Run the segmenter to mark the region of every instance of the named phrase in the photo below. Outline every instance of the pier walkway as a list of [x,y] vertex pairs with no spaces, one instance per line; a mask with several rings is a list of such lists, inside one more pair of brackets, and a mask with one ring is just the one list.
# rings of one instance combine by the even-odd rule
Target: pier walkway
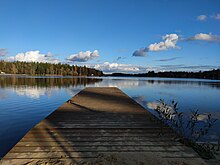
[[205,162],[190,148],[183,145],[175,140],[176,135],[171,129],[165,126],[161,130],[161,125],[150,113],[120,90],[112,87],[100,87],[98,88],[86,88],[72,98],[61,106],[46,118],[29,131],[5,156],[0,163],[9,165],[30,164],[119,164],[191,164],[205,164]]

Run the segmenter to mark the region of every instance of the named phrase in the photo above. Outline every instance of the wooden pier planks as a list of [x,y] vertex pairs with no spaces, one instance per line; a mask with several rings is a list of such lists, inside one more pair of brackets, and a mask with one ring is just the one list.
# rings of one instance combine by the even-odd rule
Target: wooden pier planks
[[[174,140],[175,135],[170,128],[164,127],[161,135],[161,126],[149,112],[117,88],[103,87],[101,88],[86,88],[76,95],[29,131],[5,156],[2,160],[0,164],[36,164],[40,161],[46,162],[50,161],[63,161],[65,165],[68,162],[91,161],[103,154],[107,156],[113,154],[118,155],[122,154],[133,155],[133,159],[149,159],[149,155],[155,156],[150,159],[161,159],[162,161],[174,161],[179,160],[191,163],[195,162],[205,164],[201,158],[191,149]],[[137,154],[142,155],[142,157],[134,158]]]

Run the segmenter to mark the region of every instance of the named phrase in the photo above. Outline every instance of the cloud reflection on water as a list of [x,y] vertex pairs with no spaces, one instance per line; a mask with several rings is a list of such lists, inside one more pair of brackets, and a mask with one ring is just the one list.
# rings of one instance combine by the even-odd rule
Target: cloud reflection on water
[[44,87],[28,86],[18,86],[13,89],[17,95],[21,96],[25,96],[32,99],[38,99],[42,96],[45,96],[50,97],[53,93],[54,92],[58,92],[59,88],[57,87],[48,88]]

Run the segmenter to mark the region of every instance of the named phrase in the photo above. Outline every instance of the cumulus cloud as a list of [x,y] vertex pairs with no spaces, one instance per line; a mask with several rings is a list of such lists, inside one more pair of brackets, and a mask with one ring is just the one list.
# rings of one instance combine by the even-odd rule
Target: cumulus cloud
[[58,59],[54,58],[52,54],[49,52],[48,54],[44,54],[40,53],[41,52],[37,50],[35,51],[30,51],[23,53],[18,53],[17,55],[9,57],[4,60],[9,61],[16,61],[33,62],[43,62],[54,63],[58,63],[61,61]]
[[6,56],[8,54],[7,49],[4,48],[0,48],[0,58],[2,56]]
[[150,44],[148,48],[150,52],[151,51],[160,51],[167,50],[173,48],[179,48],[176,45],[177,42],[179,37],[178,36],[177,34],[168,34],[164,36],[161,38],[165,41],[164,42],[154,43],[155,44]]
[[94,68],[100,70],[101,70],[105,73],[114,73],[118,72],[123,73],[145,73],[149,71],[153,71],[157,72],[160,71],[160,67],[154,66],[156,67],[148,66],[141,66],[129,64],[116,63],[104,62],[105,63],[97,64],[93,64],[87,65],[87,67]]
[[119,72],[126,73],[130,73],[139,72],[140,70],[140,68],[136,66],[134,66],[130,64],[126,64],[114,63],[105,62],[102,64],[97,64],[93,66],[96,69],[101,70],[106,73]]
[[89,51],[83,52],[82,51],[77,54],[70,55],[67,59],[69,61],[75,62],[73,61],[80,62],[85,62],[93,59],[99,57],[99,53],[98,50],[94,50],[93,52]]
[[145,73],[151,71],[159,72],[170,71],[204,71],[214,69],[220,69],[220,66],[216,65],[186,65],[182,64],[172,65],[166,65],[148,66],[141,66],[129,64],[116,63],[104,62],[105,63],[95,64],[87,64],[86,66],[90,68],[94,68],[100,70],[101,70],[105,73],[127,73],[135,74],[136,73]]
[[168,34],[162,37],[162,39],[165,40],[158,43],[151,44],[147,47],[143,48],[140,49],[135,51],[133,54],[133,56],[137,56],[142,57],[147,55],[147,52],[154,51],[154,52],[158,51],[162,51],[170,49],[180,48],[177,46],[176,45],[179,39],[179,36],[176,34]]
[[213,42],[220,42],[220,35],[214,35],[211,33],[208,34],[204,33],[200,33],[198,34],[194,35],[196,36],[190,37],[186,40],[192,41],[193,40],[199,40]]
[[197,20],[201,21],[205,21],[207,18],[207,16],[205,15],[199,15],[197,18]]

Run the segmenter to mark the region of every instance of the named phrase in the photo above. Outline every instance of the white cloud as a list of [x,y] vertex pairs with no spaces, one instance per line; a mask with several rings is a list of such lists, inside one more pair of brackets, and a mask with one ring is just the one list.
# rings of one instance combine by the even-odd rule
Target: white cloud
[[173,48],[179,48],[176,45],[177,42],[179,38],[177,34],[168,34],[164,36],[161,38],[165,41],[163,42],[162,42],[151,44],[148,46],[149,51],[160,51],[167,50]]
[[208,15],[202,14],[204,15],[199,15],[197,18],[197,20],[202,21],[206,21],[206,20],[211,18],[212,19],[220,20],[220,13],[213,15]]
[[209,65],[192,65],[194,66],[188,65],[179,64],[175,65],[165,65],[147,66],[141,66],[129,64],[113,63],[107,62],[103,62],[105,63],[95,64],[86,64],[86,66],[90,68],[94,68],[102,71],[107,74],[112,73],[128,73],[132,74],[139,73],[146,73],[150,71],[158,72],[171,71],[204,71],[214,69],[219,69],[219,66]]
[[129,74],[136,73],[145,73],[149,71],[153,71],[157,72],[160,71],[160,67],[154,66],[155,67],[149,66],[143,66],[128,64],[124,64],[115,62],[109,63],[111,62],[103,62],[105,63],[93,64],[86,64],[85,66],[90,68],[94,68],[103,71],[105,73],[131,73]]
[[131,65],[132,64],[125,64],[113,63],[105,62],[102,64],[97,64],[93,66],[89,66],[92,67],[94,67],[96,69],[101,70],[106,73],[120,72],[125,73],[130,73],[139,72],[141,69],[139,67]]
[[220,42],[220,35],[214,35],[210,33],[208,34],[204,33],[200,33],[198,34],[194,35],[196,36],[190,37],[186,40],[196,40],[209,41],[216,42]]
[[178,39],[179,41],[179,36],[176,34],[167,34],[161,38],[165,41],[162,41],[158,43],[150,44],[148,47],[139,49],[140,50],[136,50],[133,54],[133,56],[138,56],[142,57],[147,55],[147,52],[152,51],[162,51],[170,49],[180,48],[177,46],[176,46]]
[[7,49],[4,48],[0,48],[0,56],[4,56],[8,54]]
[[194,37],[195,40],[202,40],[211,41],[212,39],[212,38],[211,34],[199,33],[198,35],[197,33]]
[[197,20],[201,21],[205,21],[207,18],[207,16],[205,15],[199,15],[197,18]]
[[73,61],[81,62],[85,62],[93,59],[99,57],[99,53],[98,50],[94,50],[93,52],[89,51],[83,52],[82,51],[77,54],[70,55],[67,59],[67,60],[71,61],[75,62]]
[[40,53],[41,52],[37,50],[35,51],[30,51],[23,53],[18,53],[17,55],[9,57],[4,60],[9,61],[16,61],[33,62],[42,62],[55,63],[59,63],[60,61],[59,59],[53,58],[53,55],[49,52],[48,54],[44,54]]

